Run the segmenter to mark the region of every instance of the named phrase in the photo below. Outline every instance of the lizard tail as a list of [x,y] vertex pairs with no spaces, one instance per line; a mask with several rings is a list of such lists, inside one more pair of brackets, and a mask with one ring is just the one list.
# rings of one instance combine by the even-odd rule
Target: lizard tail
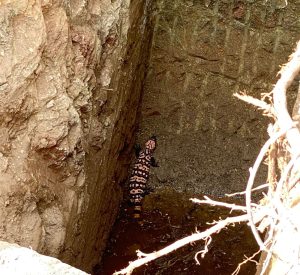
[[142,219],[142,208],[141,204],[138,204],[134,206],[133,213],[133,220],[139,224],[141,226],[143,226],[144,222]]

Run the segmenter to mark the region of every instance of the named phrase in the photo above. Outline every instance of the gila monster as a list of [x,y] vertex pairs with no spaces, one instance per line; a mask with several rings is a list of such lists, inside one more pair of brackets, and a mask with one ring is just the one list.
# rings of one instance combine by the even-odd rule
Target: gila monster
[[130,201],[133,205],[134,209],[133,210],[133,219],[138,221],[140,223],[141,214],[142,208],[142,201],[147,192],[146,184],[149,178],[149,172],[150,166],[157,167],[158,166],[153,156],[154,151],[157,145],[156,137],[152,136],[145,144],[144,150],[139,150],[138,156],[136,161],[133,167],[129,181],[129,193]]

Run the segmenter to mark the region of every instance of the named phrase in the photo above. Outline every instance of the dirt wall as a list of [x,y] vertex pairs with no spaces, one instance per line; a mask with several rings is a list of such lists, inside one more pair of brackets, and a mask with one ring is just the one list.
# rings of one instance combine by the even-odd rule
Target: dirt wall
[[127,166],[126,155],[130,149],[141,88],[144,77],[151,31],[146,15],[151,2],[122,0],[111,1],[103,0],[75,0],[69,1],[51,0],[0,1],[0,142],[0,239],[31,247],[41,253],[57,257],[72,264],[89,271],[94,263],[98,262],[117,211],[121,195],[120,184],[124,179]]
[[[260,97],[262,93],[270,92],[280,65],[286,62],[299,37],[299,4],[289,1],[287,7],[284,1],[228,1],[216,0],[201,1],[159,0],[158,5],[158,15],[156,20],[150,65],[145,88],[145,94],[143,100],[139,139],[142,143],[151,134],[158,135],[158,146],[156,154],[160,167],[152,170],[151,184],[155,187],[168,186],[180,191],[199,192],[217,195],[244,190],[248,175],[248,170],[252,165],[262,145],[267,138],[266,129],[268,120],[262,118],[261,112],[233,97],[233,93],[246,90],[249,95]],[[257,183],[263,183],[265,179],[264,170],[257,177]]]

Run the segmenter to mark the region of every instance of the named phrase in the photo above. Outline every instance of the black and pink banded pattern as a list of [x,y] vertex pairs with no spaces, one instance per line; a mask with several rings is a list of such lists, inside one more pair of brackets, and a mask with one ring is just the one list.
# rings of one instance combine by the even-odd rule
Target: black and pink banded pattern
[[145,144],[144,149],[139,152],[138,156],[133,168],[129,181],[129,192],[130,200],[134,207],[134,213],[133,215],[134,219],[140,219],[141,215],[141,211],[142,201],[146,193],[146,185],[149,178],[149,174],[150,166],[158,166],[153,156],[154,151],[157,145],[156,137],[152,136]]

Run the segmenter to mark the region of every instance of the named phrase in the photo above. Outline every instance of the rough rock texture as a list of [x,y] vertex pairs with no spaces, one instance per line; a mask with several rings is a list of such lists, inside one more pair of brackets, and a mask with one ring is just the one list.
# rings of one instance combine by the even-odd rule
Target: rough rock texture
[[[235,1],[213,0],[202,1],[160,0],[154,34],[152,52],[143,101],[139,140],[143,141],[154,132],[158,137],[158,147],[155,155],[161,167],[152,170],[151,185],[156,186],[168,186],[182,191],[201,192],[217,195],[244,190],[246,183],[249,169],[267,137],[266,130],[267,119],[262,119],[261,112],[233,97],[234,92],[246,90],[248,94],[259,98],[262,93],[270,92],[280,65],[286,62],[299,36],[299,1],[288,1],[287,7],[284,1]],[[262,170],[256,183],[265,182],[265,175]]]
[[38,275],[42,274],[47,275],[67,274],[78,275],[83,275],[87,273],[74,268],[54,258],[38,254],[38,253],[31,249],[18,246],[14,244],[10,244],[6,242],[0,241],[0,274],[11,275],[17,274],[20,275]]
[[10,0],[0,2],[0,170],[0,239],[30,246],[39,252],[59,258],[89,271],[101,254],[112,223],[117,212],[121,194],[119,183],[123,181],[126,174],[127,162],[126,156],[130,150],[136,115],[149,49],[151,34],[146,15],[150,1],[108,0]]

